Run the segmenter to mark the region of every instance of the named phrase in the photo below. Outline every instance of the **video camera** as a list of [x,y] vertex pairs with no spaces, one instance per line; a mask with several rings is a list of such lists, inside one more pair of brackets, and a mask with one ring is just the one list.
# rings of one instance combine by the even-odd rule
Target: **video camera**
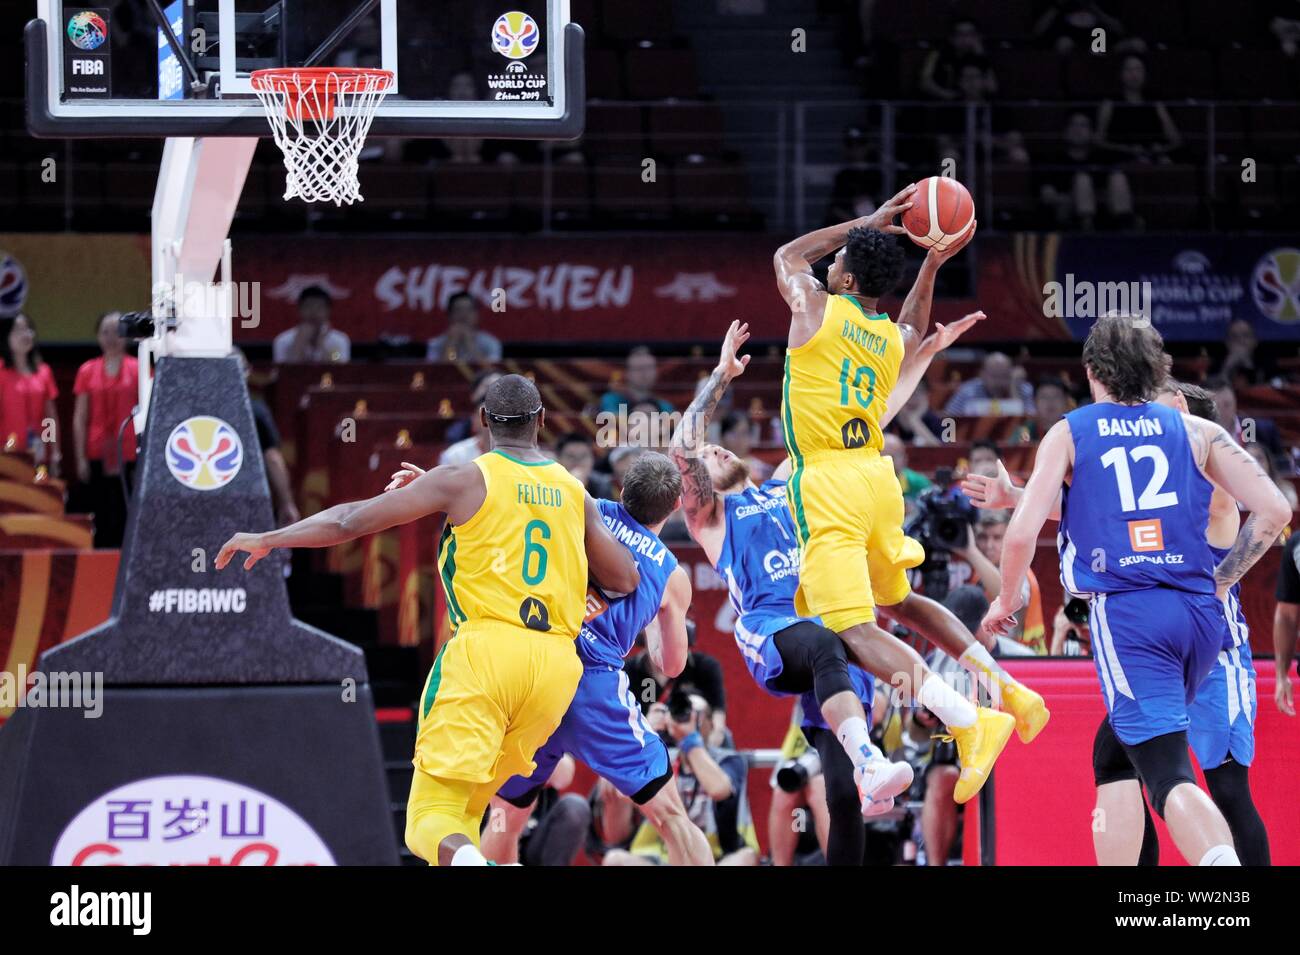
[[978,511],[968,498],[958,490],[951,488],[953,476],[952,468],[942,467],[935,471],[935,485],[926,489],[918,496],[915,512],[904,525],[904,532],[918,541],[926,551],[926,559],[919,567],[926,596],[942,602],[948,591],[948,572],[951,551],[965,549],[969,540],[969,531],[978,521]]

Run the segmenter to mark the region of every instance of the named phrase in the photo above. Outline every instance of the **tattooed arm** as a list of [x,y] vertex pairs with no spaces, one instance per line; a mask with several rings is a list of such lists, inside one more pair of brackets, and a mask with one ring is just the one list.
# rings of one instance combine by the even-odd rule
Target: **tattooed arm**
[[722,514],[717,505],[719,499],[701,454],[711,417],[731,380],[742,374],[750,359],[750,355],[738,356],[737,351],[749,337],[748,325],[733,321],[724,340],[719,363],[686,410],[672,440],[669,452],[681,472],[683,484],[682,497],[684,516],[691,535],[709,552],[712,545],[720,545],[719,532]]
[[1206,477],[1225,491],[1251,513],[1243,523],[1232,548],[1215,570],[1216,589],[1221,599],[1236,584],[1274,542],[1291,518],[1291,509],[1280,491],[1255,460],[1218,424],[1184,414],[1184,420],[1192,437],[1193,452]]
[[789,347],[797,347],[809,341],[820,326],[826,303],[827,290],[813,274],[813,264],[843,246],[851,229],[857,227],[875,228],[888,233],[899,234],[904,231],[902,226],[894,224],[893,219],[911,206],[909,199],[916,187],[909,185],[885,203],[871,215],[814,231],[784,244],[775,252],[774,265],[779,291],[791,309],[791,324],[788,342]]

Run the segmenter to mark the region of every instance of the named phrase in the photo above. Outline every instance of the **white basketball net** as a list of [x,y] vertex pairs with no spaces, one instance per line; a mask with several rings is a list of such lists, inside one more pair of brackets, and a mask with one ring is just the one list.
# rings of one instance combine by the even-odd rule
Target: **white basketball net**
[[283,153],[286,172],[285,200],[297,197],[307,202],[333,202],[338,206],[362,200],[358,178],[358,159],[377,107],[393,84],[393,75],[390,71],[314,68],[255,71],[250,81],[266,111],[277,143]]

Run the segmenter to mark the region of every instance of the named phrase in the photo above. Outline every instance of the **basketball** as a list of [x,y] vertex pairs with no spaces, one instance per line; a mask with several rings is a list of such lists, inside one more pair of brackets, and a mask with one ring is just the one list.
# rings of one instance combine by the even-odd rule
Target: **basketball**
[[912,197],[913,206],[902,215],[902,223],[911,241],[924,248],[944,251],[970,227],[974,217],[973,199],[966,187],[953,178],[934,176],[917,182],[917,190]]

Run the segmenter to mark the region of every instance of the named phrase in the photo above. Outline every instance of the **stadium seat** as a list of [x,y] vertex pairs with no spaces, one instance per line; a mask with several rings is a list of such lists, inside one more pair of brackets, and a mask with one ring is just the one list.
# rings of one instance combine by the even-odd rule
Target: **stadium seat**
[[668,104],[653,106],[649,109],[649,138],[652,155],[674,157],[693,155],[716,157],[723,152],[723,115],[720,107],[710,103],[694,104]]
[[745,180],[745,170],[742,165],[704,161],[680,163],[675,170],[675,202],[678,215],[692,216],[708,224],[727,224],[751,218],[753,213],[748,204],[748,192]]
[[597,159],[626,156],[645,156],[645,147],[642,106],[631,104],[604,103],[591,105],[587,110],[586,125],[583,141],[584,148],[588,155]]
[[677,98],[691,98],[699,94],[693,53],[688,50],[646,48],[629,50],[624,57],[629,98],[650,100]]
[[613,40],[628,41],[647,39],[667,39],[674,34],[672,5],[671,0],[637,0],[637,3],[606,3],[603,13],[603,27],[605,36]]
[[1004,99],[1059,99],[1062,95],[1062,58],[1054,52],[1039,50],[1010,50],[999,50],[995,62],[999,96]]
[[1274,159],[1286,162],[1295,162],[1300,152],[1300,108],[1293,104],[1255,105],[1248,110],[1251,154],[1263,159]]
[[502,222],[507,218],[511,204],[511,166],[442,163],[434,169],[432,176],[433,200],[430,209],[430,218],[436,223],[441,217],[465,223],[479,223],[485,225]]
[[1261,99],[1292,100],[1297,98],[1296,72],[1290,60],[1282,52],[1250,50],[1224,50],[1219,57],[1219,92],[1223,98],[1257,101]]
[[606,220],[628,224],[637,223],[661,222],[667,218],[671,208],[671,168],[665,163],[657,164],[654,182],[643,181],[641,164],[625,164],[597,167],[592,170],[593,203],[596,214]]
[[596,100],[622,99],[624,94],[621,59],[617,52],[605,49],[591,49],[586,54],[585,70],[588,98]]

